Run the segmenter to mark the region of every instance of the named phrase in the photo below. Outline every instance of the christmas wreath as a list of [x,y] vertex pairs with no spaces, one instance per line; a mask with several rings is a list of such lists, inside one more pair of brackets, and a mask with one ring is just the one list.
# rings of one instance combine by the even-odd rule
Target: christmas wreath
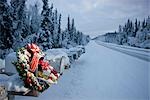
[[19,75],[23,81],[26,87],[32,90],[36,90],[37,91],[42,92],[51,86],[51,84],[53,84],[57,83],[57,81],[60,75],[57,72],[48,62],[44,60],[44,53],[40,50],[38,46],[32,43],[33,44],[28,44],[28,45],[19,49],[18,50],[16,53],[17,57],[17,61],[13,63],[16,67],[17,71],[19,74]]

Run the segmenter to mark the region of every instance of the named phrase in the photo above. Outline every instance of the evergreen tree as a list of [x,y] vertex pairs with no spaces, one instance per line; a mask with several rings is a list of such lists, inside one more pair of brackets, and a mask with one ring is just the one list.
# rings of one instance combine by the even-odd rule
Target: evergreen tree
[[71,37],[70,30],[71,26],[70,28],[71,24],[70,26],[70,17],[68,16],[67,29],[67,34],[68,42],[69,42],[71,38],[69,37]]
[[71,37],[70,37],[73,43],[75,43],[74,39],[75,41],[76,29],[74,23],[74,19],[72,19],[71,30],[70,34],[71,32]]
[[50,26],[49,25],[50,19],[49,18],[49,14],[50,12],[48,4],[48,0],[42,0],[43,2],[43,9],[41,14],[42,16],[42,20],[41,27],[43,31],[44,29],[44,31],[48,30]]
[[24,10],[24,16],[23,14],[24,17],[22,21],[23,21],[22,32],[24,33],[21,34],[24,39],[29,35],[31,35],[30,23],[30,19],[29,12],[26,7],[25,5]]
[[58,35],[59,47],[62,47],[62,39],[63,41],[62,36],[63,36],[61,30],[61,13],[59,16],[58,29]]
[[33,6],[31,6],[31,12],[30,10],[31,16],[31,26],[30,24],[31,32],[32,34],[37,33],[38,33],[40,26],[41,18],[39,14],[39,12],[38,5],[36,4]]
[[13,45],[13,49],[16,50],[24,45],[23,40],[24,35],[25,33],[23,32],[25,28],[24,25],[25,20],[26,16],[25,11],[25,4],[26,0],[11,0],[10,4],[11,3],[12,10],[13,24],[13,43],[14,41]]
[[123,32],[127,32],[127,24],[125,24],[123,28]]
[[69,32],[70,30],[70,17],[68,15],[68,19],[67,28]]
[[142,23],[142,28],[143,30],[146,26],[145,18]]
[[59,40],[58,35],[59,35],[58,32],[58,27],[59,27],[58,23],[58,19],[57,8],[54,13],[54,24],[53,37],[53,42],[54,40],[53,46],[54,48],[58,48],[59,41],[58,38]]
[[43,50],[46,50],[52,48],[53,41],[52,40],[52,35],[50,30],[51,26],[50,12],[51,10],[48,5],[48,0],[42,0],[43,2],[43,9],[41,15],[42,15],[42,19],[41,28],[39,32],[40,32],[39,38],[38,41],[37,41],[40,46]]
[[10,8],[8,4],[7,5],[7,0],[1,0],[0,3],[0,9],[1,7],[0,12],[0,49],[7,49],[12,48],[13,41],[12,32],[12,19],[10,15]]
[[138,30],[141,30],[141,23],[142,22],[138,21]]
[[138,30],[138,22],[136,18],[135,25],[135,34]]
[[146,26],[149,31],[150,29],[150,17],[149,15],[146,21]]
[[136,35],[136,33],[134,31],[134,25],[132,21],[130,23],[130,36],[135,37]]
[[22,37],[25,38],[29,35],[31,35],[31,26],[30,28],[31,24],[31,14],[27,9],[27,7],[25,11],[26,16],[25,20],[23,24],[24,25],[23,28],[23,32]]
[[130,32],[131,34],[132,23],[128,18],[127,25],[127,35],[131,35]]
[[117,31],[122,32],[122,27],[123,26],[119,25],[119,30]]
[[58,30],[59,35],[61,32],[61,15],[60,13],[59,17]]

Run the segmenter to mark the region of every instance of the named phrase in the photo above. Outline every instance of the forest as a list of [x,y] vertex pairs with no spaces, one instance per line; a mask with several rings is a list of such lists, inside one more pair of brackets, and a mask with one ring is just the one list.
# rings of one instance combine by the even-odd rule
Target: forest
[[118,31],[114,32],[109,32],[103,35],[99,36],[99,39],[105,42],[119,44],[119,45],[123,45],[135,47],[141,48],[150,49],[150,18],[148,15],[148,17],[143,20],[144,21],[138,21],[136,18],[134,22],[132,20],[128,19],[126,23],[123,25],[119,25]]
[[[9,5],[7,1],[8,0],[0,0],[0,58],[4,59],[6,55],[10,53],[11,52],[18,50],[19,48],[24,46],[28,43],[34,43],[38,45],[41,49],[45,51],[49,49],[56,48],[69,48],[74,47],[78,45],[85,45],[89,42],[90,38],[89,35],[86,35],[76,29],[75,24],[74,18],[70,18],[70,16],[68,16],[65,30],[61,28],[61,20],[62,16],[53,5],[49,6],[48,0],[42,0],[43,4],[43,8],[39,8],[38,4],[37,3],[34,5],[27,8],[26,4],[27,0],[11,0]],[[41,13],[40,9],[42,9]]]

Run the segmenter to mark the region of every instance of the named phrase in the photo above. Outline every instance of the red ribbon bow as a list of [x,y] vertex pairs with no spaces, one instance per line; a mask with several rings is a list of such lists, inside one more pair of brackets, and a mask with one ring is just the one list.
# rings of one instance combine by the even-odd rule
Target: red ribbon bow
[[43,71],[44,70],[48,70],[50,65],[49,64],[47,61],[45,63],[43,60],[39,60],[39,65],[41,65]]
[[37,70],[39,59],[38,54],[40,50],[38,46],[37,45],[32,43],[33,44],[28,44],[27,47],[27,49],[31,50],[33,54],[33,57],[30,64],[30,70],[31,72],[35,72],[36,68]]

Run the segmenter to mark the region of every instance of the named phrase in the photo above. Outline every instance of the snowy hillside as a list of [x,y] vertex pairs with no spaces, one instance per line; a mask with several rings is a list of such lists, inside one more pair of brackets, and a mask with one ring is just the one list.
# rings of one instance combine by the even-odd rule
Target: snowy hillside
[[119,29],[118,32],[115,32],[107,33],[104,35],[99,36],[94,39],[100,40],[104,42],[113,43],[121,45],[123,45],[135,47],[147,49],[150,49],[150,17],[149,17],[145,19],[143,19],[145,20],[141,22],[136,19],[135,23],[132,22],[134,21],[128,20],[126,24],[123,26],[119,25]]
[[146,61],[141,60],[137,58],[109,49],[97,44],[93,41],[92,41],[87,45],[86,49],[86,53],[79,58],[79,60],[74,63],[72,68],[65,72],[59,81],[57,85],[51,87],[37,98],[29,97],[22,97],[18,96],[17,95],[16,100],[49,100],[49,99],[56,100],[148,100],[149,95],[149,91],[148,86],[149,88],[148,78],[149,68],[149,63]]

